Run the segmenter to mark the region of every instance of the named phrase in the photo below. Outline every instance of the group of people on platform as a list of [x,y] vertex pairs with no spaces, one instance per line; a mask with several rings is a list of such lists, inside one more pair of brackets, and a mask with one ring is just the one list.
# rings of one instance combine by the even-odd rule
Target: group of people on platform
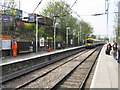
[[110,43],[107,45],[106,54],[110,55],[111,54],[112,54],[114,59],[118,60],[118,63],[120,63],[120,43],[118,44],[115,42],[112,46]]

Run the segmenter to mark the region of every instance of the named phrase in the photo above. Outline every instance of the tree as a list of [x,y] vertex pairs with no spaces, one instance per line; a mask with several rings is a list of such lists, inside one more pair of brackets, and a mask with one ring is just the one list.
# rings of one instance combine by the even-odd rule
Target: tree
[[57,27],[56,36],[57,34],[59,38],[57,38],[58,40],[56,41],[59,41],[64,40],[65,42],[66,36],[66,29],[67,27],[71,27],[70,31],[71,30],[72,30],[76,22],[74,17],[71,16],[69,12],[70,12],[70,5],[69,5],[63,1],[58,1],[54,2],[49,2],[46,8],[46,9],[43,10],[42,14],[45,16],[52,18],[54,21],[55,22],[57,22]]
[[42,37],[44,36],[45,38],[45,29],[42,27],[40,27],[38,31],[39,36]]
[[[72,14],[72,10],[70,9],[70,5],[63,1],[57,1],[55,2],[50,2],[47,4],[45,9],[43,9],[42,15],[45,16],[46,16],[53,19],[54,23],[57,22],[56,29],[56,35],[57,35],[56,37],[57,41],[61,41],[61,39],[63,43],[64,42],[66,41],[66,31],[67,27],[71,27],[70,28],[68,35],[69,33],[69,39],[72,39],[74,37],[76,41],[79,35],[78,34],[80,31],[80,26],[82,27],[82,31],[83,37],[84,40],[93,33],[93,29],[89,23],[83,22],[78,23],[77,19],[70,14]],[[73,37],[73,31],[75,35]],[[70,43],[70,40],[69,41]]]
[[85,40],[89,37],[90,37],[90,36],[93,32],[93,27],[91,27],[91,25],[85,22],[80,22],[82,35],[82,39]]
[[96,36],[92,34],[91,37],[91,38],[96,39]]
[[116,5],[118,9],[118,12],[115,17],[115,23],[116,23],[114,27],[114,30],[116,34],[116,42],[120,42],[120,1],[118,1]]

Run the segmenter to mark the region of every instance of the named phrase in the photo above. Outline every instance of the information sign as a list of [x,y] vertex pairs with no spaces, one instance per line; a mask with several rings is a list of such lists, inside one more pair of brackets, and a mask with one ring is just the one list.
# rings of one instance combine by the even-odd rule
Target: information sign
[[44,46],[44,37],[41,37],[40,40],[40,46]]
[[11,36],[0,36],[0,50],[7,50],[11,49]]
[[54,39],[51,37],[47,37],[47,39]]

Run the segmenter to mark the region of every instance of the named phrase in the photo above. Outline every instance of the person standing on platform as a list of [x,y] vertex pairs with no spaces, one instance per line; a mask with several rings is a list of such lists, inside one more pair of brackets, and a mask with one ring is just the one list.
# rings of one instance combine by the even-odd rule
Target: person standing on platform
[[113,55],[114,59],[117,59],[117,51],[118,47],[117,49],[117,43],[115,43],[112,45],[113,51]]
[[58,49],[61,49],[61,45],[62,44],[58,43]]
[[50,53],[51,49],[48,45],[47,50],[48,53],[49,51]]
[[16,55],[17,57],[17,50],[18,46],[16,41],[14,39],[12,45],[12,50],[14,58]]
[[107,45],[106,54],[110,55],[111,47],[112,47],[110,43]]

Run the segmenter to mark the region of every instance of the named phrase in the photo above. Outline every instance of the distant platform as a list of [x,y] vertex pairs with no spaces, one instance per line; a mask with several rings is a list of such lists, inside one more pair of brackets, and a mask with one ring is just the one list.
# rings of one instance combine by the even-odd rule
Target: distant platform
[[107,46],[108,45],[104,45],[99,56],[97,65],[95,71],[91,85],[90,89],[91,88],[118,88],[118,65],[117,60],[114,59],[112,55],[107,55],[105,54],[105,50]]

